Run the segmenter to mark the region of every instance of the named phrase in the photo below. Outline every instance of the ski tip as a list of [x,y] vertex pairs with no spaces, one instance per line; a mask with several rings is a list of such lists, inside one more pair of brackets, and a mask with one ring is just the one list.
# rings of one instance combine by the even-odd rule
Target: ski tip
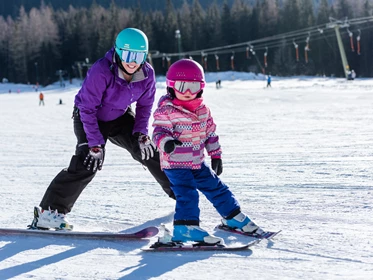
[[133,234],[141,238],[150,238],[156,236],[159,232],[159,231],[158,227],[153,226],[149,226]]
[[281,230],[280,230],[276,232],[267,232],[268,235],[265,237],[263,238],[269,240],[270,240],[276,236],[283,231]]

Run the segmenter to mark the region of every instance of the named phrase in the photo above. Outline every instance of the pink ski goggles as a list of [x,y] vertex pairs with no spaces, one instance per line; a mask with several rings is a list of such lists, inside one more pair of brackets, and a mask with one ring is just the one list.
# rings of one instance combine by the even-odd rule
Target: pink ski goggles
[[188,90],[192,95],[194,95],[201,91],[205,86],[205,83],[203,82],[189,81],[178,81],[166,80],[166,82],[167,86],[172,88],[179,93],[184,95],[185,94],[186,94]]

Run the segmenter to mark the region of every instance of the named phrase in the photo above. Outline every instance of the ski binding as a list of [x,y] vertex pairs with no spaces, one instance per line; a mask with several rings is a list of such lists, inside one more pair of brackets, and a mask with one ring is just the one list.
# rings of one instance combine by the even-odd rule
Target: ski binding
[[281,232],[281,230],[276,232],[270,231],[266,231],[260,234],[253,232],[255,233],[247,233],[242,231],[238,229],[231,228],[222,224],[220,224],[215,228],[233,233],[240,234],[246,236],[255,238],[260,240],[263,239],[271,239]]
[[242,245],[227,246],[219,243],[213,244],[206,243],[202,242],[193,243],[171,242],[165,243],[157,242],[153,244],[147,248],[142,248],[142,251],[151,252],[159,252],[182,251],[241,251],[246,250],[251,247],[259,243],[261,241],[258,239]]

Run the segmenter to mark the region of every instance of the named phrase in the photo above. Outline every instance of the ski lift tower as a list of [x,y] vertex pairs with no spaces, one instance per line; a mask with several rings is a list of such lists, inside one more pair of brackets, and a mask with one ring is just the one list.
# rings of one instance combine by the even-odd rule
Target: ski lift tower
[[347,79],[348,77],[348,72],[350,71],[349,66],[346,55],[342,40],[339,29],[342,28],[348,28],[349,24],[347,18],[343,21],[334,19],[335,18],[330,17],[329,19],[330,21],[331,22],[326,25],[327,28],[334,28],[336,35],[340,53],[342,61],[344,72]]

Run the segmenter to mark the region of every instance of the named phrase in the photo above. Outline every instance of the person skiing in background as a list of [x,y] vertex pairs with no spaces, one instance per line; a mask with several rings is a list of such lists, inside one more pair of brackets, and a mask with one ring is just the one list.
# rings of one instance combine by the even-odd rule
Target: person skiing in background
[[[83,190],[103,166],[107,140],[118,146],[127,150],[135,160],[146,167],[170,197],[175,198],[168,179],[160,167],[159,153],[148,135],[148,126],[155,95],[155,75],[152,66],[146,62],[148,51],[148,38],[140,29],[128,28],[123,30],[117,35],[114,46],[107,52],[105,56],[94,63],[88,72],[80,90],[75,97],[75,105],[73,113],[74,132],[77,138],[75,154],[72,158],[68,167],[62,170],[52,181],[46,191],[40,203],[40,207],[34,207],[34,218],[31,228],[48,228],[72,230],[73,226],[68,222],[66,215],[70,211]],[[130,105],[136,101],[136,114],[132,109]]]
[[[199,220],[200,210],[198,206],[199,200],[198,190],[202,192],[223,218],[221,223],[233,229],[239,229],[245,232],[261,234],[263,231],[241,211],[239,203],[227,186],[218,176],[222,173],[223,169],[221,156],[222,150],[220,146],[215,124],[209,109],[203,102],[202,96],[205,83],[204,71],[201,65],[191,59],[182,59],[172,64],[166,74],[167,94],[160,99],[158,107],[154,113],[153,132],[153,141],[160,151],[161,166],[169,179],[176,198],[176,205],[173,226],[173,235],[166,232],[165,236],[159,238],[159,242],[164,243],[171,242],[184,242],[191,241],[212,244],[221,243],[221,239],[210,234],[199,226]],[[205,148],[211,159],[212,172],[204,160],[204,152]]]
[[45,105],[44,102],[44,94],[41,92],[40,91],[39,98],[39,107],[42,103],[43,107]]
[[347,73],[347,80],[352,80],[352,71],[348,70]]
[[221,87],[221,80],[220,79],[216,81],[216,89],[220,89]]
[[271,87],[271,75],[267,75],[267,87]]
[[356,72],[353,70],[351,70],[351,78],[353,81],[356,77]]

